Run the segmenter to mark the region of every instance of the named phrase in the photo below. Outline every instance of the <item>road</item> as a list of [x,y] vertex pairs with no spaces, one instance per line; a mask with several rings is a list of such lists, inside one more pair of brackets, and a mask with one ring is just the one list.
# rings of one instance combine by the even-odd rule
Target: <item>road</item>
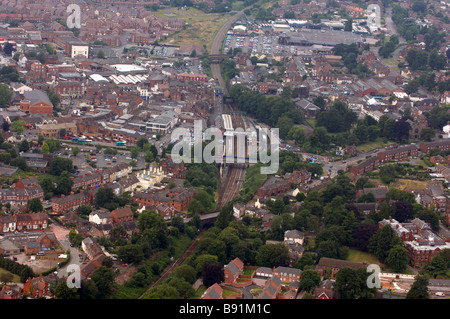
[[[210,51],[212,55],[216,55],[221,54],[221,46],[224,38],[227,32],[233,23],[234,23],[244,15],[243,10],[244,12],[245,8],[237,13],[225,22],[217,32],[215,37],[211,45]],[[214,78],[218,81],[220,86],[224,89],[224,94],[228,96],[228,92],[225,81],[223,80],[220,69],[220,64],[212,63],[211,66],[211,71]]]

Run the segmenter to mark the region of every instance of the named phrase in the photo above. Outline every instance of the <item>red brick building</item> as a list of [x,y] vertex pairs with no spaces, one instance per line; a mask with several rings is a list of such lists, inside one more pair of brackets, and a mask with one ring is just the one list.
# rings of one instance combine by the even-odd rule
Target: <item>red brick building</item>
[[132,221],[134,217],[133,218],[133,213],[131,209],[129,208],[121,208],[113,211],[111,213],[113,217],[114,222],[116,223],[120,223],[128,221]]
[[55,213],[64,213],[76,210],[79,206],[84,205],[89,205],[93,203],[93,197],[90,191],[86,191],[81,190],[79,194],[73,194],[65,196],[66,195],[61,195],[61,198],[55,200],[52,205],[52,211]]
[[413,145],[407,145],[409,146],[399,147],[395,149],[385,151],[381,151],[377,153],[377,156],[380,162],[385,162],[393,160],[398,160],[413,156],[417,156],[419,150],[417,146]]
[[156,206],[160,204],[170,207],[175,208],[177,212],[181,212],[186,210],[190,201],[197,195],[197,190],[194,188],[189,188],[185,189],[180,187],[177,187],[170,190],[166,190],[160,193],[147,193],[143,192],[134,194],[133,198],[133,202],[137,202],[144,206]]
[[224,269],[224,283],[227,284],[231,284],[236,283],[237,280],[240,275],[243,274],[244,266],[243,262],[238,258],[235,258],[226,265]]

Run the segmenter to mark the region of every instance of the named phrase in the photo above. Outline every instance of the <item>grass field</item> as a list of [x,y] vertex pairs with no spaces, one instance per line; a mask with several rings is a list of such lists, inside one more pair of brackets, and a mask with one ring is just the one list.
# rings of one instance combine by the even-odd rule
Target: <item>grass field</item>
[[347,259],[346,258],[347,261],[358,262],[366,262],[369,264],[377,264],[381,265],[381,264],[375,255],[357,250],[353,249],[349,249],[349,253]]
[[163,8],[153,13],[158,17],[165,18],[174,18],[185,19],[186,24],[182,30],[176,32],[168,37],[168,38],[164,43],[173,45],[198,44],[203,46],[204,45],[209,49],[213,40],[215,33],[225,21],[229,18],[230,14],[206,13],[191,7],[189,10],[178,10],[175,8]]
[[[20,277],[18,275],[14,274],[12,274],[13,276],[12,282],[19,283],[20,283]],[[10,272],[2,268],[0,268],[0,275],[2,275],[4,273],[10,273]]]
[[248,189],[248,193],[252,193],[252,194],[265,182],[267,178],[267,174],[262,174],[260,173],[261,165],[257,164],[254,165],[247,169],[242,189]]
[[357,146],[356,148],[358,152],[366,152],[377,148],[381,148],[391,144],[395,144],[392,142],[386,142],[388,143],[383,142],[383,139],[379,138],[377,140],[363,144]]
[[425,189],[428,183],[429,182],[423,181],[414,180],[404,179],[399,179],[394,182],[393,187],[398,188],[396,189],[404,190],[405,188],[412,189]]

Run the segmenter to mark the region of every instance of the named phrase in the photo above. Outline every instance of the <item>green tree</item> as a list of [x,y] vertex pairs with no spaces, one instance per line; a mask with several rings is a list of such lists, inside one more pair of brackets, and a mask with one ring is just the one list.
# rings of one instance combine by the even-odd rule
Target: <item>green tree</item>
[[3,108],[9,105],[10,102],[12,97],[13,92],[12,91],[7,84],[2,83],[1,85],[0,83],[0,107]]
[[66,282],[65,281],[58,284],[55,289],[55,295],[57,299],[80,299],[80,295],[77,288],[69,288]]
[[314,288],[318,286],[320,284],[321,278],[320,274],[315,270],[313,269],[307,269],[302,272],[301,275],[299,287],[301,289],[308,292],[312,292]]
[[42,147],[41,148],[41,153],[44,154],[50,153],[49,146],[47,143],[43,143]]
[[109,268],[105,266],[100,266],[100,267],[96,269],[93,273],[91,277],[91,281],[92,279],[96,285],[98,289],[98,293],[97,298],[99,299],[103,299],[107,298],[111,295],[112,291],[112,285],[114,281],[114,276],[113,271]]
[[173,286],[167,283],[163,283],[161,284],[156,286],[147,291],[142,297],[144,299],[180,299],[180,295],[177,289]]
[[35,213],[42,212],[43,210],[43,206],[41,200],[38,198],[34,198],[30,200],[29,199],[27,206],[27,207],[31,212]]
[[74,170],[73,163],[71,159],[62,157],[55,156],[50,167],[50,174],[51,174],[55,176],[59,176],[64,171],[73,172]]
[[422,275],[417,275],[415,281],[408,292],[406,296],[406,299],[429,299],[428,286],[428,279]]
[[407,251],[404,247],[400,246],[397,246],[390,249],[388,255],[386,259],[386,261],[390,268],[395,272],[402,272],[406,269],[409,262],[409,259],[407,255]]
[[287,266],[289,259],[289,252],[286,246],[282,244],[267,244],[269,245],[264,245],[259,248],[257,252],[256,259],[256,264],[266,267]]
[[367,278],[369,274],[364,267],[357,270],[349,267],[344,267],[339,270],[336,275],[335,289],[339,293],[340,299],[370,299],[374,297],[375,293],[373,289],[368,288],[367,283]]
[[11,130],[16,133],[19,134],[23,134],[25,131],[25,121],[23,120],[16,120],[11,122]]

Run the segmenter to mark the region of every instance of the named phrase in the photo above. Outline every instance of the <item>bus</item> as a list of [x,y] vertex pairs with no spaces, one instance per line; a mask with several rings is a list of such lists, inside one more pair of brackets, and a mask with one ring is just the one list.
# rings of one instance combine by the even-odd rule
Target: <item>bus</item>
[[126,142],[122,141],[118,141],[116,144],[116,146],[126,146]]

